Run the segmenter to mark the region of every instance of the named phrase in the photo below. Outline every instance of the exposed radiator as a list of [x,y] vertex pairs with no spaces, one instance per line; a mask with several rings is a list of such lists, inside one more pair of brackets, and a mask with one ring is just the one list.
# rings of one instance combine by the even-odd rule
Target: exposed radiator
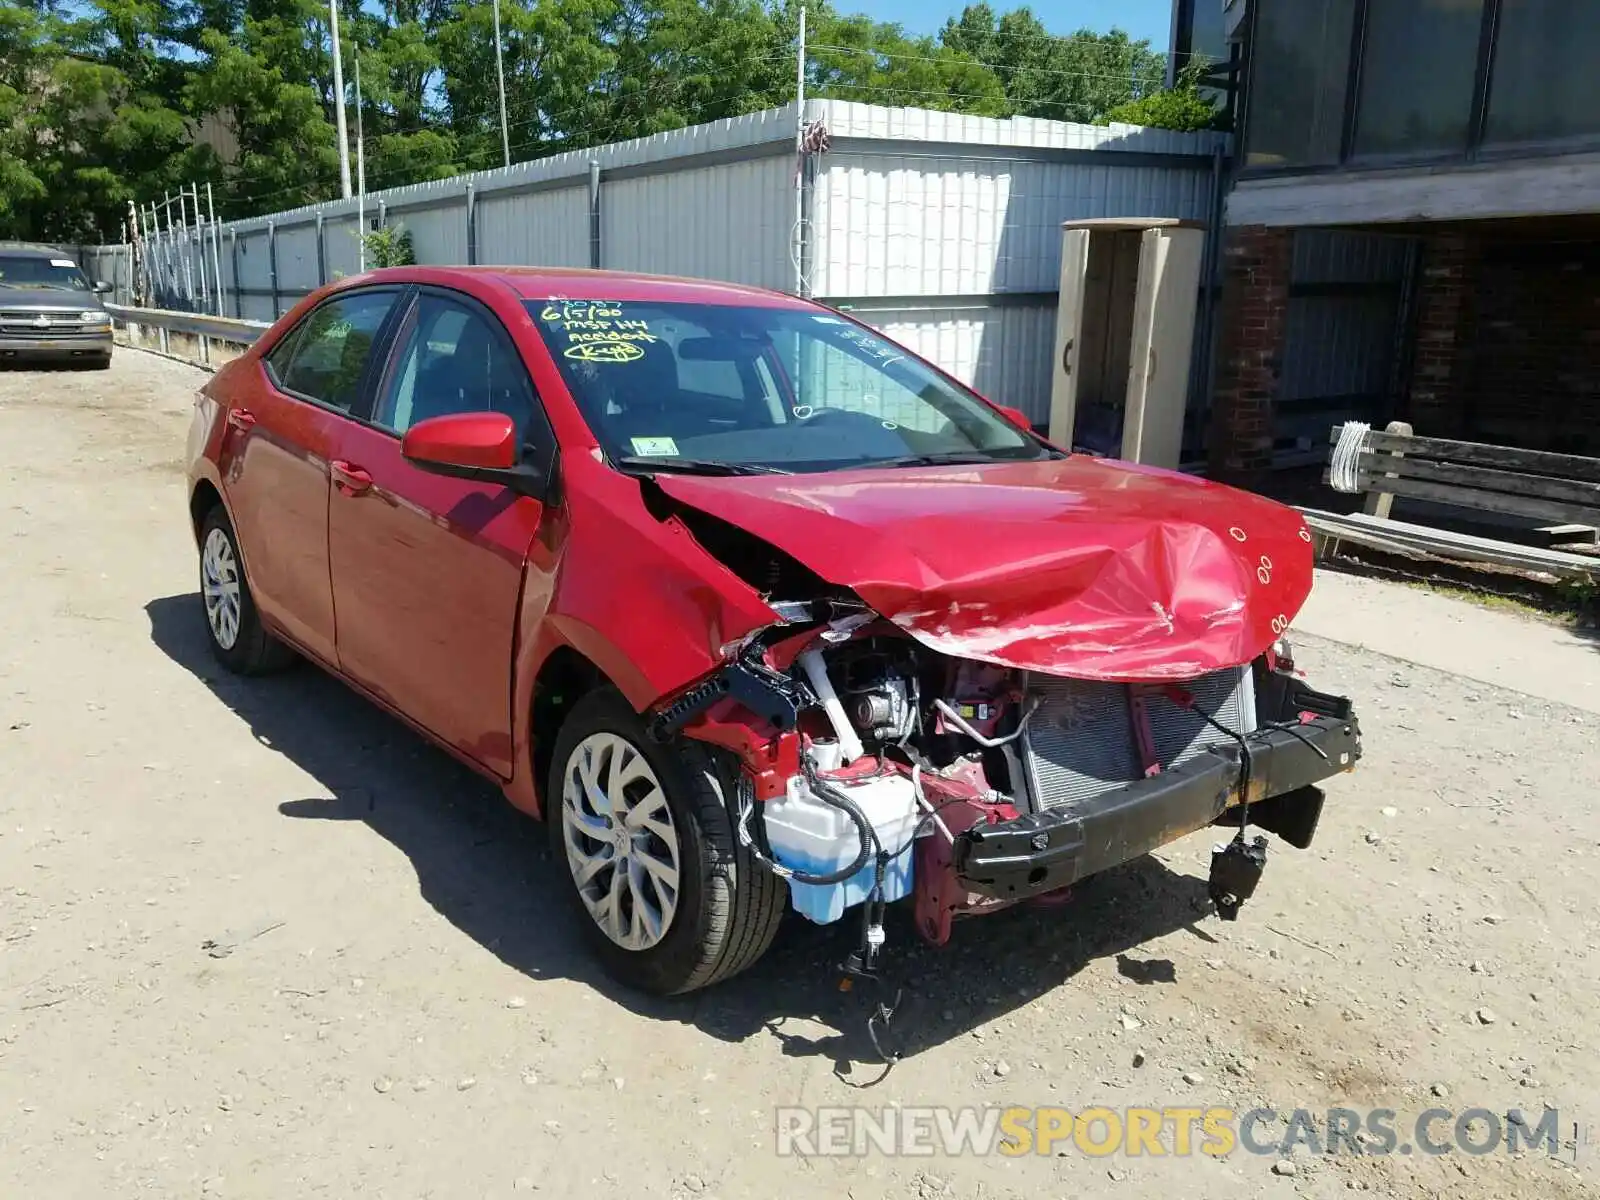
[[[1023,740],[1023,758],[1037,806],[1048,809],[1071,804],[1144,777],[1144,767],[1137,744],[1130,686],[1037,675],[1031,676],[1029,692],[1041,701]],[[1176,705],[1156,687],[1142,691],[1156,759],[1164,769],[1183,764],[1209,746],[1231,741],[1194,712]],[[1195,699],[1195,706],[1229,729],[1248,734],[1257,727],[1252,673],[1249,665],[1213,673],[1182,685]]]

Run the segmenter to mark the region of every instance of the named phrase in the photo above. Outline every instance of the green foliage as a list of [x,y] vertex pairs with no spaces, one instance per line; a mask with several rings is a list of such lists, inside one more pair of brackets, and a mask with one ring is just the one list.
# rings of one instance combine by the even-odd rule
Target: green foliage
[[411,234],[402,224],[380,227],[362,235],[368,267],[374,269],[388,267],[415,265],[416,261]]
[[[275,211],[334,197],[340,188],[328,0],[16,0],[0,5],[0,236],[67,242],[120,240],[130,200],[149,203],[192,183],[213,185],[221,218]],[[799,0],[501,0],[501,23],[511,157],[517,161],[748,113],[793,100]],[[897,25],[837,12],[827,0],[808,2],[807,94],[878,104],[1089,121],[1132,112],[1154,123],[1193,128],[1188,96],[1161,92],[1164,57],[1119,31],[1052,36],[1027,7],[1000,14],[986,4],[971,5],[934,38],[911,36]],[[502,164],[491,6],[483,0],[338,0],[350,138],[361,128],[367,186],[373,190]],[[359,112],[354,91],[358,59],[361,84]]]
[[1184,131],[1196,131],[1222,128],[1225,116],[1219,107],[1200,90],[1198,79],[1206,64],[1197,63],[1183,69],[1171,89],[1162,89],[1111,108],[1105,115],[1104,122],[1119,122]]
[[1581,624],[1591,627],[1600,626],[1600,576],[1584,576],[1562,581],[1558,586],[1558,594]]
[[1010,113],[1039,118],[1083,122],[1101,121],[1112,108],[1160,88],[1165,78],[1166,57],[1117,29],[1102,35],[1083,29],[1065,38],[1051,37],[1031,10],[1025,7],[998,16],[986,2],[968,6],[959,17],[947,22],[939,37],[944,46],[981,64],[1000,81]]

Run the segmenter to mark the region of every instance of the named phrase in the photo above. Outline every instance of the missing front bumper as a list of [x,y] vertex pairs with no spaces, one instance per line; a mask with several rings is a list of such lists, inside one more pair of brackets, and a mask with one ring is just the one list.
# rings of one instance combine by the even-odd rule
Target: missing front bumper
[[[1019,898],[1058,889],[1141,856],[1218,820],[1241,800],[1242,754],[1235,744],[1211,748],[1182,765],[1149,778],[1075,802],[1070,807],[1029,814],[1007,822],[976,826],[956,838],[953,861],[960,880],[973,893],[1001,899]],[[1321,715],[1287,729],[1268,728],[1251,735],[1250,814],[1252,822],[1303,849],[1310,844],[1321,811],[1322,793],[1314,784],[1352,768],[1361,755],[1359,723],[1347,711],[1343,716]]]

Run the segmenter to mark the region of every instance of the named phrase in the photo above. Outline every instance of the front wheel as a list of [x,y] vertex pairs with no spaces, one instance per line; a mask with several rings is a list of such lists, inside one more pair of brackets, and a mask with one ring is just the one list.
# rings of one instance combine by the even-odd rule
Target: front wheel
[[572,902],[589,941],[608,972],[626,985],[663,996],[699,990],[752,966],[769,947],[782,916],[786,891],[781,880],[760,868],[736,842],[720,778],[707,751],[685,739],[665,746],[649,741],[640,718],[614,688],[591,693],[575,706],[557,737],[545,811],[556,869],[564,872]]
[[245,576],[234,532],[223,507],[219,503],[208,512],[200,527],[200,584],[210,644],[214,656],[230,671],[245,675],[263,674],[286,667],[294,661],[293,651],[270,635],[262,625]]

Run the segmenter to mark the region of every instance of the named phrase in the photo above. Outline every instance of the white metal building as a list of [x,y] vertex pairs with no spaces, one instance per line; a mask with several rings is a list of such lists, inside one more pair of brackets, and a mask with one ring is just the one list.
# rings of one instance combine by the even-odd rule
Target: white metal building
[[325,281],[358,271],[358,221],[409,229],[418,262],[580,266],[714,278],[809,294],[854,312],[986,393],[1047,419],[1062,222],[1097,217],[1171,217],[1210,222],[1219,189],[1227,135],[970,116],[814,99],[805,103],[806,122],[821,122],[829,135],[826,153],[797,156],[795,106],[487,171],[229,223],[150,246],[160,304],[267,321]]

